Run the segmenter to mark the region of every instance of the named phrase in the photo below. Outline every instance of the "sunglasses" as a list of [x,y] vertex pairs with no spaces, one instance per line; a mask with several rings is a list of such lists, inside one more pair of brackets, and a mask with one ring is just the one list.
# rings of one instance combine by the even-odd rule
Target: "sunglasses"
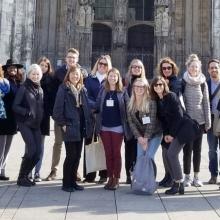
[[153,86],[155,87],[159,87],[157,86],[161,87],[164,85],[162,83],[158,83]]
[[106,67],[109,65],[107,63],[99,62],[99,65],[102,65]]
[[135,68],[142,69],[142,67],[141,66],[133,65],[132,68],[137,69]]
[[167,70],[171,70],[172,68],[172,66],[168,66],[166,67],[162,67],[163,72],[164,71]]

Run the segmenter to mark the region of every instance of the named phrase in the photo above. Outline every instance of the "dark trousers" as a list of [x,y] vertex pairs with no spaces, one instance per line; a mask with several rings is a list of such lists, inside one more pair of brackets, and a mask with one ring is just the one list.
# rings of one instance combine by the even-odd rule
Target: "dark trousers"
[[120,178],[121,166],[122,166],[121,159],[121,147],[123,139],[123,134],[110,131],[102,131],[101,133],[101,137],[105,151],[108,177],[111,177]]
[[83,142],[84,141],[79,141],[81,142],[65,142],[66,155],[63,166],[63,187],[72,187],[75,185],[77,176],[77,172],[80,160]]
[[40,128],[38,129],[33,129],[27,126],[23,123],[18,122],[18,127],[22,137],[25,143],[25,151],[24,158],[31,159],[35,159],[33,160],[37,161],[41,158],[40,157],[42,150],[41,137],[41,133]]
[[191,164],[192,152],[193,154],[193,166],[194,172],[199,172],[200,170],[201,155],[201,151],[202,141],[203,133],[201,133],[201,135],[196,139],[192,142],[189,143],[184,146],[183,151],[183,162],[184,174],[190,174],[191,168]]
[[127,140],[126,139],[124,140],[125,144],[125,163],[126,175],[129,176],[130,176],[130,172],[133,171],[134,166],[136,162],[137,152],[137,139],[133,137],[131,138],[133,139]]

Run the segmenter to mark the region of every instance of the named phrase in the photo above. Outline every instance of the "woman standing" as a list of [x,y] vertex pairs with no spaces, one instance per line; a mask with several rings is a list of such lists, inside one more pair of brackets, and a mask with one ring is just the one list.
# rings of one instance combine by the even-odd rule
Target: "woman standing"
[[[185,105],[187,114],[193,119],[199,123],[202,132],[197,138],[197,139],[192,142],[187,143],[184,147],[183,152],[184,152],[183,157],[184,172],[185,176],[184,183],[185,186],[191,186],[192,183],[195,187],[200,187],[204,184],[199,180],[200,165],[201,157],[201,151],[203,132],[208,130],[211,126],[211,118],[209,97],[208,88],[206,81],[206,77],[204,75],[201,71],[201,62],[196,54],[191,54],[188,58],[186,62],[187,71],[183,74],[183,98]],[[193,159],[194,177],[192,182],[190,176],[191,164],[192,152],[193,154]]]
[[[157,67],[158,75],[163,76],[166,81],[168,85],[170,91],[173,92],[179,97],[182,95],[182,85],[181,80],[177,78],[177,76],[179,72],[179,70],[175,62],[169,57],[166,57],[161,59]],[[166,143],[163,138],[161,145],[162,145],[162,155],[165,172],[165,175],[163,179],[159,182],[159,186],[168,187],[170,187],[172,184],[172,179],[170,174],[168,171],[168,165],[165,156],[167,151],[169,147],[169,143]]]
[[153,80],[151,84],[151,90],[152,98],[156,99],[157,105],[158,117],[161,123],[163,131],[164,139],[165,142],[170,144],[170,145],[165,156],[168,163],[168,168],[173,180],[173,184],[171,188],[165,191],[166,194],[174,194],[178,193],[180,194],[184,194],[184,187],[183,180],[182,171],[179,160],[179,154],[182,149],[184,145],[187,141],[195,139],[194,130],[191,120],[189,120],[184,116],[183,109],[179,100],[175,93],[170,92],[167,84],[164,78],[160,76],[156,76]]
[[22,186],[26,186],[28,187],[34,185],[35,183],[29,180],[28,175],[39,161],[42,149],[41,148],[41,135],[40,126],[43,115],[43,91],[40,85],[40,81],[42,77],[42,72],[40,66],[36,64],[32,64],[29,68],[27,74],[27,78],[24,83],[19,89],[14,100],[13,107],[18,125],[19,130],[25,143],[26,148],[25,153],[23,157],[17,182],[17,185]]
[[57,93],[56,99],[53,111],[53,117],[57,124],[62,127],[63,137],[65,144],[66,153],[66,157],[63,166],[63,181],[62,190],[68,192],[72,192],[76,190],[83,190],[84,188],[76,183],[77,177],[77,170],[79,165],[83,143],[84,138],[92,138],[93,128],[93,118],[92,113],[89,106],[88,99],[86,94],[86,90],[83,84],[83,76],[79,67],[74,66],[69,69],[65,77],[63,84],[61,84]]
[[1,167],[0,180],[9,180],[9,177],[5,175],[5,170],[7,158],[11,145],[14,133],[15,135],[17,131],[17,124],[16,122],[14,113],[12,109],[13,102],[18,89],[20,86],[22,79],[22,77],[18,77],[18,69],[22,68],[24,66],[15,61],[16,60],[8,59],[5,66],[4,64],[2,67],[4,71],[4,76],[9,82],[10,86],[10,90],[2,99],[4,103],[5,113],[6,111],[6,118],[0,118],[0,133],[2,150],[3,150],[1,154]]
[[[136,161],[137,153],[137,140],[133,135],[132,138],[128,140],[127,141],[126,136],[124,140],[125,144],[125,161],[126,177],[127,175],[126,182],[127,184],[131,184],[131,170],[132,172]],[[138,78],[146,79],[145,73],[145,69],[143,64],[141,60],[137,59],[133,59],[130,64],[128,70],[126,81],[126,87],[129,97],[131,97],[133,82]]]
[[162,131],[159,123],[157,119],[157,110],[156,101],[151,100],[149,89],[149,85],[146,79],[138,78],[134,81],[131,98],[128,107],[128,119],[131,130],[133,132],[134,136],[138,141],[137,148],[137,158],[142,155],[146,152],[153,161],[156,152],[161,142],[162,138]]
[[[112,67],[111,59],[109,55],[103,55],[98,58],[98,59],[95,64],[89,77],[86,78],[85,82],[85,86],[87,90],[90,107],[94,110],[96,102],[97,97],[100,90],[102,88],[106,78],[108,72]],[[85,176],[84,182],[95,182],[96,172],[88,173],[86,176],[86,172],[85,161],[84,164],[84,178]],[[101,184],[107,181],[107,171],[105,170],[103,170],[98,172],[100,177],[98,183]],[[95,113],[93,117],[96,117]],[[85,154],[84,157],[85,159]]]

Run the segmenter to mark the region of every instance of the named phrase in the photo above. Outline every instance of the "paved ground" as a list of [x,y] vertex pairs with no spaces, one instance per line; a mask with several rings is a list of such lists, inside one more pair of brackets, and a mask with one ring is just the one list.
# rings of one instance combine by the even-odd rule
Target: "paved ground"
[[[140,220],[145,219],[154,220],[180,220],[184,219],[191,220],[215,220],[220,219],[220,191],[217,185],[205,185],[201,188],[191,187],[186,189],[186,194],[182,196],[177,195],[173,196],[168,196],[164,194],[165,189],[158,189],[156,193],[152,196],[140,196],[132,194],[128,185],[122,184],[125,179],[124,170],[123,168],[120,188],[115,192],[103,190],[103,185],[91,184],[86,184],[83,192],[68,193],[61,191],[61,179],[50,182],[42,182],[36,186],[31,188],[19,187],[15,184],[21,159],[24,149],[24,144],[19,134],[14,139],[8,160],[7,173],[10,177],[10,182],[0,182],[0,219],[7,220],[72,220],[86,220],[90,219],[101,220],[131,220],[136,219]],[[53,136],[46,138],[46,147],[42,170],[42,177],[46,177],[50,170],[52,145],[53,145]],[[207,167],[208,156],[206,137],[204,137],[203,145],[201,171],[201,179],[205,182],[209,180],[209,175]],[[156,157],[156,161],[158,168],[158,181],[163,175],[163,170],[161,156],[161,151],[159,150]],[[62,161],[60,165],[59,178],[62,177],[61,169],[63,160],[64,152],[62,154]],[[80,166],[80,171],[82,174],[82,166]]]

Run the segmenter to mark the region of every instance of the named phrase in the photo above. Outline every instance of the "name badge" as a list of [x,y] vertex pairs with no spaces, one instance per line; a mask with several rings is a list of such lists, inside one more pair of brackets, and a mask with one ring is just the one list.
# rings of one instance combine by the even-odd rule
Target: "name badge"
[[114,100],[110,99],[108,100],[106,100],[106,106],[109,107],[113,107],[114,105]]
[[145,116],[142,118],[142,122],[145,126],[145,124],[149,124],[150,122],[150,117]]

